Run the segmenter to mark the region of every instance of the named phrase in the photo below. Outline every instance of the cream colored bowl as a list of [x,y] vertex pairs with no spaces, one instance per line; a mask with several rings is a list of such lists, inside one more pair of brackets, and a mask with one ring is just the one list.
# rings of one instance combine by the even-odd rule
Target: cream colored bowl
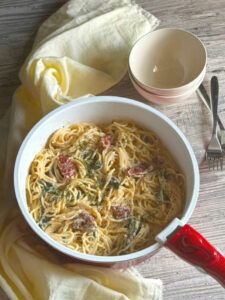
[[181,95],[186,93],[195,86],[204,75],[206,70],[206,63],[207,57],[206,50],[203,44],[196,36],[189,32],[180,29],[166,28],[151,32],[140,38],[133,47],[129,56],[129,71],[137,83],[147,91],[162,96],[174,96]]
[[184,94],[167,96],[163,96],[152,93],[151,93],[147,90],[138,84],[132,76],[133,75],[129,73],[130,79],[133,85],[137,91],[142,97],[151,102],[157,104],[161,105],[166,104],[181,103],[193,95],[198,87],[199,87],[203,80],[205,75],[205,73],[204,72],[202,76],[197,83],[194,85],[186,92]]

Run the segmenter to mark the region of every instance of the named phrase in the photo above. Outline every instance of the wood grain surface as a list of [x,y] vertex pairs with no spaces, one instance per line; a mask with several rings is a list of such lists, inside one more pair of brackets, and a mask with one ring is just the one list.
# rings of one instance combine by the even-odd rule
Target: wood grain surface
[[[198,204],[189,222],[193,226],[198,230],[213,244],[225,253],[225,171],[209,171],[204,161],[204,149],[210,138],[211,122],[210,114],[197,97],[195,94],[183,103],[160,107],[156,107],[174,120],[187,136],[194,149],[200,165],[201,184]],[[207,87],[212,75],[218,75],[220,86],[220,98],[219,111],[225,124],[225,4],[225,0],[169,0],[136,0],[142,7],[151,12],[161,20],[161,27],[176,27],[188,30],[197,35],[205,44],[208,54],[207,74],[204,82]],[[4,115],[11,103],[11,99],[14,91],[19,84],[18,71],[23,61],[31,49],[33,38],[40,24],[59,7],[66,2],[61,0],[22,0],[18,1],[12,0],[0,0],[0,117]],[[137,267],[143,276],[163,279],[164,286],[164,299],[171,300],[187,300],[191,299],[206,300],[220,300],[225,299],[225,290],[212,278],[199,272],[192,266],[184,262],[167,249],[162,249],[153,257]],[[122,96],[145,101],[137,93],[130,82],[129,77],[125,76],[122,81],[104,94]],[[6,299],[0,290],[0,300]]]

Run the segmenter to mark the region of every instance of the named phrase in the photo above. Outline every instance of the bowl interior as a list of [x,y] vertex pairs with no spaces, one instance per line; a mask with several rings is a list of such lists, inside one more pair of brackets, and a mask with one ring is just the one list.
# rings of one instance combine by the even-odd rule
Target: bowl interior
[[104,261],[119,261],[127,259],[132,259],[139,256],[147,254],[159,247],[158,243],[143,250],[130,254],[112,257],[99,257],[75,252],[56,242],[43,232],[35,222],[29,213],[26,202],[25,182],[30,165],[34,157],[41,149],[45,144],[49,136],[60,127],[67,126],[72,123],[83,122],[105,123],[116,119],[131,120],[139,124],[144,127],[155,131],[172,154],[186,175],[187,183],[187,193],[185,209],[182,218],[185,223],[190,216],[197,200],[196,179],[198,176],[198,169],[194,154],[189,144],[186,139],[180,131],[169,119],[159,112],[147,105],[131,100],[118,97],[109,97],[104,96],[100,97],[92,97],[71,103],[60,107],[50,113],[34,126],[25,139],[19,151],[16,162],[14,174],[14,183],[17,200],[21,210],[25,218],[34,231],[42,238],[51,245],[62,252],[71,256],[85,260]]
[[193,81],[200,75],[206,64],[206,52],[204,46],[198,38],[190,33],[179,29],[160,29],[146,35],[139,40],[137,42],[131,50],[129,60],[129,66],[132,73],[135,78],[142,83],[150,87],[161,89],[168,89],[181,87]]

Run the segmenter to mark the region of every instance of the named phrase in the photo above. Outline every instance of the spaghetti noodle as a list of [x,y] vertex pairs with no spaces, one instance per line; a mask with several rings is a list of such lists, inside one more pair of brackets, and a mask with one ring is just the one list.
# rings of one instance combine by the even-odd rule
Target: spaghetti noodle
[[141,128],[132,122],[120,121],[115,121],[108,125],[99,126],[89,123],[73,124],[66,128],[62,128],[53,133],[48,140],[46,145],[35,157],[31,164],[27,178],[26,185],[27,202],[29,210],[34,219],[45,233],[60,243],[74,250],[89,254],[100,255],[119,255],[134,252],[153,244],[156,235],[176,216],[181,214],[185,197],[185,179],[172,157],[155,133]]

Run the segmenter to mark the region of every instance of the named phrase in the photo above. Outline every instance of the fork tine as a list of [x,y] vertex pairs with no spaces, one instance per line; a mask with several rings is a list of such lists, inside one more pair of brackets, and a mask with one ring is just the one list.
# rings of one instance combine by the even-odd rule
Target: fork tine
[[208,151],[208,149],[207,149],[205,158],[207,162],[208,169],[211,170],[223,170],[223,151],[222,153],[217,149]]
[[223,156],[219,155],[219,154],[215,156],[215,154],[213,154],[207,153],[206,159],[207,161],[208,169],[211,170],[211,169],[214,170],[223,170]]
[[205,159],[207,163],[208,168],[210,171],[210,165],[208,155],[206,151],[205,155]]
[[206,158],[208,166],[208,169],[211,170],[212,165],[212,161],[209,155],[208,154],[207,152],[206,154]]
[[218,150],[213,151],[213,150],[208,151],[207,149],[206,153],[206,157],[205,158],[207,162],[208,168],[210,170],[216,170],[223,169],[223,151],[222,153],[218,152]]
[[207,161],[209,171],[211,169],[210,164],[209,158]]

